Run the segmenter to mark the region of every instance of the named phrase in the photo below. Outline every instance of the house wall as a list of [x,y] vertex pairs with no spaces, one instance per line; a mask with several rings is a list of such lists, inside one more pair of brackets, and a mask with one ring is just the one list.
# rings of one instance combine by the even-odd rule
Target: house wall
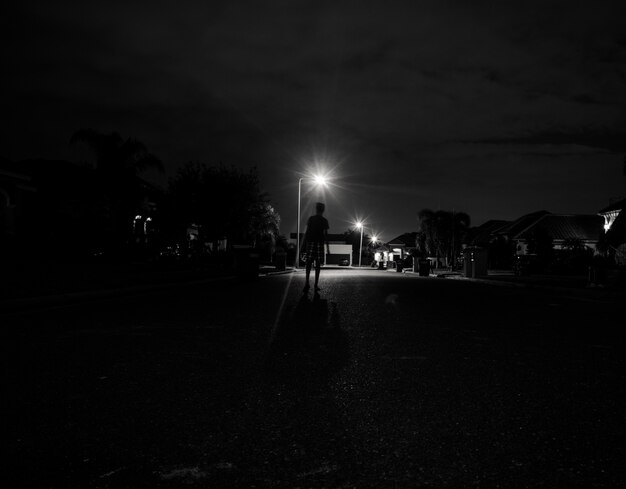
[[351,266],[352,264],[352,245],[344,244],[329,244],[330,254],[327,254],[325,262],[328,264],[337,264],[340,260],[344,259],[348,259]]
[[[522,255],[526,254],[528,246],[526,240],[521,240],[516,242],[516,255]],[[597,241],[583,241],[583,244],[588,248],[595,251],[597,247]],[[553,249],[560,250],[564,249],[563,245],[564,241],[553,241]]]
[[526,254],[527,247],[527,243],[524,241],[516,241],[516,255],[522,255]]
[[[596,250],[597,242],[593,241],[583,241],[583,245],[590,249],[595,251]],[[561,241],[555,241],[553,244],[553,248],[556,250],[560,250],[564,249],[563,242]]]

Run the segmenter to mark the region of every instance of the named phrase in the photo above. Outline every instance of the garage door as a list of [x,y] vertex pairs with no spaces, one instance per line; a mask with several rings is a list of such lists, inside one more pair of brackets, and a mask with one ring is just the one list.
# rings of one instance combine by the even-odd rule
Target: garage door
[[339,264],[340,261],[346,259],[350,262],[350,255],[348,254],[329,254],[327,255],[326,256],[326,264]]

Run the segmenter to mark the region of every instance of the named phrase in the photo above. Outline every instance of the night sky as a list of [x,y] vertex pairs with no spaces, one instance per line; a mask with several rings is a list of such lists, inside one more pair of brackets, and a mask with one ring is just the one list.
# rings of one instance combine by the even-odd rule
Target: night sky
[[332,232],[344,232],[356,217],[367,218],[369,232],[376,231],[385,241],[417,227],[417,212],[424,207],[466,211],[477,225],[489,219],[513,219],[539,209],[562,213],[595,213],[614,197],[626,195],[623,161],[626,154],[626,11],[624,1],[412,1],[402,2],[276,1],[136,2],[45,1],[25,2],[2,13],[2,49],[3,79],[1,156],[15,160],[34,157],[80,161],[91,158],[86,149],[67,146],[73,131],[85,127],[137,137],[164,161],[168,173],[146,177],[163,186],[179,165],[189,160],[259,167],[262,183],[282,217],[281,233],[295,232],[298,178],[320,168],[335,178],[323,196],[303,182],[303,218],[317,199],[325,199]]

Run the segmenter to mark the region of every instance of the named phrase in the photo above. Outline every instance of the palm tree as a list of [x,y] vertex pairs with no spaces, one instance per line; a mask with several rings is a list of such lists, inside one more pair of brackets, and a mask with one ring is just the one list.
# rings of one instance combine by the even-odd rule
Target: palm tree
[[70,144],[83,143],[87,144],[96,155],[96,169],[114,177],[135,175],[149,169],[155,169],[163,173],[163,166],[161,161],[147,150],[145,144],[136,139],[130,138],[124,139],[116,132],[104,134],[90,128],[77,130],[71,137]]

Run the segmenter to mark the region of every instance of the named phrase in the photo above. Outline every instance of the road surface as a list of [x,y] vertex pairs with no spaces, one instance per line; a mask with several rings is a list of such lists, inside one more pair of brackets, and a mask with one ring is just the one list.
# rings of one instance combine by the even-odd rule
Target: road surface
[[3,337],[5,445],[11,453],[4,476],[15,487],[79,488],[260,487],[404,488],[425,487],[616,487],[625,485],[625,350],[622,304],[542,289],[523,289],[373,270],[323,270],[320,296],[302,295],[303,272],[266,277],[251,282],[225,281],[42,310],[1,315]]

